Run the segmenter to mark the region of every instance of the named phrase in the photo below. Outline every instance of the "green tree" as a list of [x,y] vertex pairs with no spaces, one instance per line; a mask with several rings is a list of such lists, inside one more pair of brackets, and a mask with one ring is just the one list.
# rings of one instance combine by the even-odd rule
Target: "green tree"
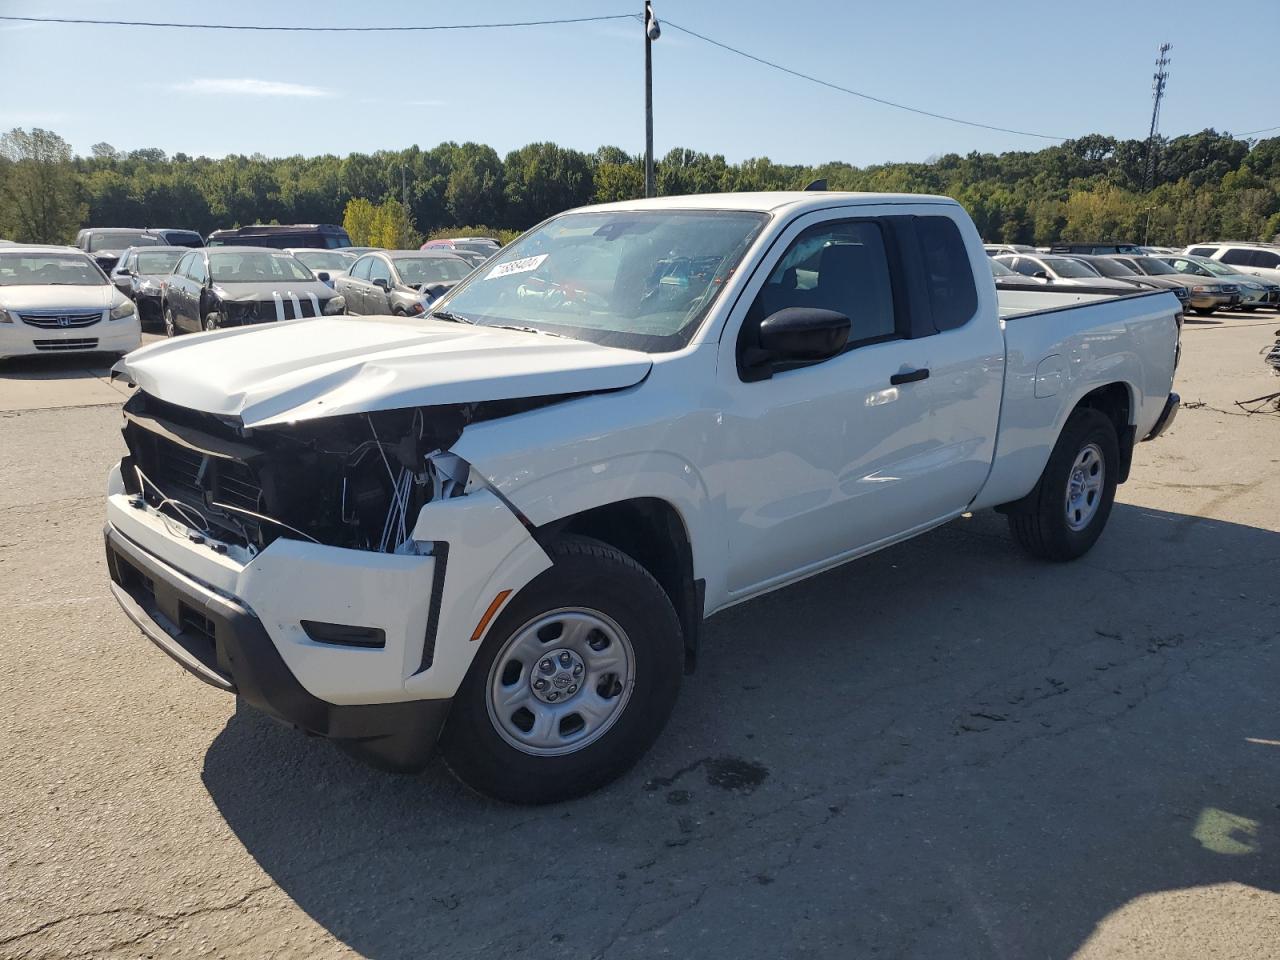
[[446,207],[453,222],[458,224],[477,223],[501,223],[503,202],[503,164],[495,151],[490,147],[469,142],[453,149],[451,167],[445,192]]
[[355,246],[375,246],[373,239],[375,227],[376,209],[370,201],[364,198],[353,198],[347,202],[343,216],[342,224]]
[[69,243],[86,216],[87,206],[82,202],[69,144],[55,133],[39,128],[29,130],[16,128],[0,136],[0,157],[6,162],[3,190],[5,229],[15,240],[37,243]]

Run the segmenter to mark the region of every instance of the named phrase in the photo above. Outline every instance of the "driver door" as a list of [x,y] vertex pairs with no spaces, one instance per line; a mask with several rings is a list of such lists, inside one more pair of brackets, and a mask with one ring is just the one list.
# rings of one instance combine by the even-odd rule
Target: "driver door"
[[[722,338],[718,377],[724,395],[724,453],[719,480],[729,527],[727,586],[730,598],[742,598],[808,574],[960,513],[978,492],[991,464],[1002,380],[1003,336],[994,320],[995,302],[982,300],[974,284],[975,269],[954,220],[933,215],[915,217],[899,206],[883,217],[863,216],[861,207],[856,218],[830,219],[853,211],[826,211],[798,219],[775,247],[784,251],[757,273],[734,308]],[[826,360],[777,366],[764,378],[743,374],[739,360],[759,344],[755,330],[764,318],[786,307],[813,307],[842,313],[852,322],[844,350]],[[939,255],[939,229],[948,230],[949,253]]]

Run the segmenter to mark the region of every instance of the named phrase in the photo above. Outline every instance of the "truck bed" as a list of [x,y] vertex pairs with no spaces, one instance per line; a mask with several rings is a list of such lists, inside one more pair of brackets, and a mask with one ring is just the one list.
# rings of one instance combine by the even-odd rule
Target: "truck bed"
[[1136,440],[1144,439],[1159,418],[1172,387],[1178,336],[1175,317],[1182,309],[1176,297],[1169,291],[1142,292],[1120,297],[1066,291],[999,291],[998,295],[1007,355],[1004,388],[1000,410],[996,452],[989,478],[973,504],[974,508],[994,506],[1020,498],[1034,486],[1068,415],[1086,393],[1115,384],[1128,384],[1128,418]]

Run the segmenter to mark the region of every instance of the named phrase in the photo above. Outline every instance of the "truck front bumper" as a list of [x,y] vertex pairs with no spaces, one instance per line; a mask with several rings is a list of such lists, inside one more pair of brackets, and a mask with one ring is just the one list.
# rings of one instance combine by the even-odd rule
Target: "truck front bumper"
[[109,523],[105,529],[106,551],[112,592],[126,614],[154,644],[202,681],[243,698],[248,704],[284,722],[319,736],[360,743],[362,754],[391,769],[419,770],[429,759],[449,711],[452,699],[413,700],[374,704],[333,704],[312,695],[289,669],[259,618],[240,602],[213,591],[144,549]]
[[113,593],[127,614],[152,641],[197,677],[300,729],[335,739],[360,742],[360,754],[388,768],[415,769],[428,759],[452,700],[484,638],[485,611],[498,609],[551,562],[512,510],[485,488],[423,507],[412,535],[423,552],[403,555],[350,549],[280,537],[256,554],[217,541],[126,491],[119,464],[108,477],[106,548]]

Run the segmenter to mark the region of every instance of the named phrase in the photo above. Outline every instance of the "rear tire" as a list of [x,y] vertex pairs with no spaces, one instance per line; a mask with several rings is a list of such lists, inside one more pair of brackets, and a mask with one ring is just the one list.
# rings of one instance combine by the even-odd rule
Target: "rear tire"
[[630,557],[603,542],[568,535],[547,546],[554,565],[521,590],[496,620],[458,691],[440,743],[445,761],[458,777],[479,793],[514,804],[544,804],[570,799],[595,790],[626,772],[656,740],[671,715],[683,675],[684,647],[680,624],[669,598],[651,574]]
[[1076,559],[1090,550],[1102,532],[1111,512],[1119,471],[1119,446],[1114,422],[1104,414],[1091,408],[1081,408],[1073,412],[1067,421],[1036,487],[1018,509],[1009,513],[1009,525],[1014,538],[1024,550],[1036,558],[1060,562]]

